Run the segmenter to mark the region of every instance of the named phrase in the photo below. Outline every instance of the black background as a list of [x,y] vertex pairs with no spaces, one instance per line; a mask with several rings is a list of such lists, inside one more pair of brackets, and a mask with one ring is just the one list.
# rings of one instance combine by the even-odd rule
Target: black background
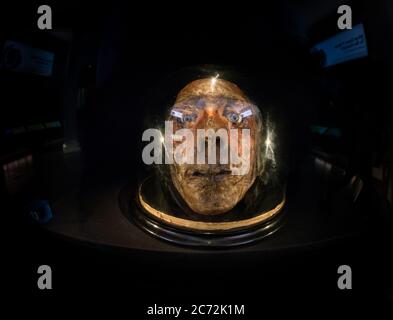
[[[303,161],[312,142],[308,134],[308,125],[316,119],[327,124],[342,125],[349,134],[342,147],[349,155],[353,170],[368,178],[367,170],[374,159],[365,146],[372,145],[373,151],[378,151],[381,132],[377,128],[386,127],[389,120],[391,89],[392,44],[388,13],[379,10],[383,3],[362,1],[354,3],[354,19],[366,23],[371,57],[322,72],[309,55],[309,46],[336,32],[334,11],[304,34],[296,33],[303,18],[295,8],[306,8],[307,1],[265,3],[254,7],[241,3],[226,3],[218,4],[195,2],[172,5],[147,3],[143,5],[114,3],[106,1],[101,3],[52,3],[54,31],[73,30],[72,48],[67,78],[59,76],[57,102],[48,92],[41,91],[40,98],[32,102],[20,96],[18,113],[24,114],[24,106],[57,104],[64,123],[64,138],[80,137],[84,149],[85,175],[90,183],[105,183],[115,176],[127,176],[133,182],[143,175],[139,149],[144,121],[150,111],[143,108],[146,98],[168,74],[185,66],[205,64],[231,65],[258,74],[258,84],[265,87],[267,99],[280,105],[280,115],[288,124],[288,135],[291,157],[288,163],[292,188],[296,188],[297,168]],[[132,319],[144,319],[147,306],[155,304],[177,305],[188,304],[245,304],[246,314],[259,319],[268,313],[286,317],[293,310],[304,311],[317,309],[317,315],[329,311],[340,313],[343,308],[350,312],[392,303],[391,228],[326,244],[313,243],[306,247],[296,247],[281,251],[266,252],[262,255],[218,252],[180,254],[150,253],[113,249],[108,247],[82,244],[52,236],[26,221],[12,203],[1,211],[12,221],[3,224],[4,236],[3,249],[10,253],[4,278],[13,282],[15,310],[27,308],[45,314],[50,306],[52,316],[65,315],[76,317],[107,313],[111,317],[118,315]],[[45,36],[36,34],[36,5],[2,6],[3,19],[2,40],[13,37],[40,41],[45,47]],[[95,110],[76,111],[74,105],[76,88],[86,81],[81,70],[90,63],[96,71]],[[37,269],[40,264],[49,264],[53,271],[53,291],[41,291],[36,288]],[[353,290],[341,291],[337,288],[337,267],[342,264],[351,265],[353,272]],[[14,99],[7,95],[2,101],[2,107]],[[338,102],[330,109],[326,107],[331,99]],[[53,49],[62,52],[62,41]],[[12,111],[1,111],[11,118]],[[330,80],[342,89],[329,84]]]

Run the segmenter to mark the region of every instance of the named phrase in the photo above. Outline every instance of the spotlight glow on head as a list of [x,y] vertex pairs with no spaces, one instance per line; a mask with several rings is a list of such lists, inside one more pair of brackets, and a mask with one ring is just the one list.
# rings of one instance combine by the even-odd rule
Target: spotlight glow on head
[[219,74],[216,75],[216,76],[211,79],[211,90],[214,90],[216,85],[217,80],[219,76]]

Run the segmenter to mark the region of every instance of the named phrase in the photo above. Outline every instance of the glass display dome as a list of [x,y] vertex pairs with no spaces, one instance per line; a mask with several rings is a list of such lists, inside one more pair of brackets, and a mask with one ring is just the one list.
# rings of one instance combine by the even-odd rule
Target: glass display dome
[[158,85],[146,106],[148,113],[142,138],[143,144],[141,152],[143,161],[151,173],[142,179],[137,191],[135,204],[128,213],[143,229],[156,236],[179,244],[199,246],[229,246],[243,244],[258,240],[274,232],[282,223],[283,212],[285,207],[285,167],[280,163],[282,156],[279,131],[274,118],[274,105],[265,102],[263,91],[250,75],[221,67],[206,66],[183,69],[171,75]]

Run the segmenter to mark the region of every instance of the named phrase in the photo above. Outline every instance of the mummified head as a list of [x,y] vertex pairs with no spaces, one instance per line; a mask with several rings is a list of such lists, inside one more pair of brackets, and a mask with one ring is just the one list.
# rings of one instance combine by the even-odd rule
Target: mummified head
[[[240,89],[234,84],[228,81],[216,78],[210,78],[192,81],[178,93],[176,101],[169,114],[169,120],[173,121],[174,132],[181,129],[188,129],[192,131],[195,138],[194,148],[196,158],[201,146],[200,139],[198,144],[198,129],[203,129],[207,132],[212,131],[217,132],[221,129],[225,129],[228,135],[228,149],[230,154],[231,150],[237,150],[238,155],[243,159],[243,164],[232,164],[230,155],[228,155],[228,163],[223,162],[220,148],[223,141],[216,136],[213,143],[210,137],[204,136],[202,142],[206,143],[205,152],[206,161],[201,162],[195,159],[194,164],[180,164],[175,161],[170,167],[171,178],[175,187],[188,206],[194,211],[201,214],[219,214],[231,210],[244,196],[254,182],[258,172],[262,170],[258,158],[260,152],[262,125],[262,119],[258,108],[252,104]],[[245,132],[249,133],[248,158],[244,164],[245,149],[243,144]],[[212,143],[216,144],[215,149],[217,162],[212,164],[208,161],[209,151],[213,150]],[[246,169],[239,174],[238,167],[246,165]],[[178,141],[173,143],[174,149],[182,142]],[[237,131],[237,137],[231,136],[230,132]],[[233,148],[235,143],[238,149]]]

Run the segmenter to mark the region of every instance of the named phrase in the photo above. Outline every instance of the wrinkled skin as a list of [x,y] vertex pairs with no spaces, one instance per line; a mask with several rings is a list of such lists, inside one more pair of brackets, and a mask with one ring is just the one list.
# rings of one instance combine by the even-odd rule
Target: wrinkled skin
[[[225,213],[233,208],[244,196],[256,179],[257,154],[256,146],[259,142],[259,135],[262,125],[259,110],[251,104],[240,89],[233,83],[220,79],[216,79],[212,87],[212,79],[200,79],[190,83],[179,92],[175,104],[171,110],[176,110],[186,116],[183,120],[172,116],[168,118],[174,122],[174,133],[179,129],[185,128],[192,129],[196,140],[196,129],[212,129],[217,130],[221,128],[230,129],[239,129],[246,128],[250,129],[251,140],[250,161],[250,168],[245,175],[232,175],[229,164],[207,164],[207,150],[206,154],[206,164],[176,164],[170,165],[171,178],[175,187],[188,206],[196,213],[209,215]],[[235,120],[244,110],[251,110],[253,115]],[[237,142],[240,149],[241,133]],[[217,144],[217,159],[219,159],[219,148]],[[174,148],[181,142],[174,142]],[[197,144],[195,139],[195,155]],[[233,142],[229,141],[229,146]]]

